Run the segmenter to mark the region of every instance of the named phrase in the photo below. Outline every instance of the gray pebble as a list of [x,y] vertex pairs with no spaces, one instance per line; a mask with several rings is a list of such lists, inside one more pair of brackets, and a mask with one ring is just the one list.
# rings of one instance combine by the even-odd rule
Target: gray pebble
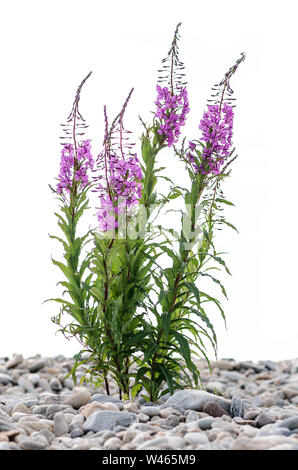
[[82,429],[78,428],[76,428],[71,431],[70,436],[72,438],[82,437],[83,436],[83,432]]
[[101,430],[112,430],[118,425],[126,427],[133,423],[133,422],[137,420],[137,415],[132,413],[125,412],[104,410],[95,412],[87,419],[83,426],[84,432],[92,431],[97,432]]
[[56,437],[58,437],[63,436],[63,435],[68,433],[68,426],[66,422],[65,417],[63,412],[59,412],[55,414],[54,421],[54,432]]
[[62,389],[63,388],[60,381],[58,379],[54,378],[52,380],[51,378],[50,384],[50,388],[55,392],[60,392]]
[[298,428],[298,415],[292,418],[286,419],[278,423],[277,426],[282,427],[286,427],[287,429],[292,430],[296,428]]
[[207,430],[211,429],[213,422],[214,424],[215,418],[211,417],[207,417],[205,418],[201,418],[194,423],[202,430]]
[[149,406],[143,406],[139,411],[139,413],[142,413],[148,415],[149,417],[158,416],[159,416],[160,411],[160,407],[159,406],[155,407]]

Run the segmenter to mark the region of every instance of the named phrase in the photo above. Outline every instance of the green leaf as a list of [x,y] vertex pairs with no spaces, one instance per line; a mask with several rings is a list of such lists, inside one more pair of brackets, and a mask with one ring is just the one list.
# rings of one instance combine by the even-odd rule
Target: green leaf
[[216,202],[218,202],[223,203],[227,205],[233,206],[235,205],[231,202],[225,199],[220,198],[216,198]]

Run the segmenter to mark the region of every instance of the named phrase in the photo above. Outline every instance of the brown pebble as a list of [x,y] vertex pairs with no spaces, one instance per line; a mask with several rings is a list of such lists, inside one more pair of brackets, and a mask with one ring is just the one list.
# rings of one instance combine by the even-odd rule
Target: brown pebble
[[207,402],[203,409],[203,412],[207,413],[209,416],[218,417],[225,415],[229,416],[229,414],[219,405],[213,402]]

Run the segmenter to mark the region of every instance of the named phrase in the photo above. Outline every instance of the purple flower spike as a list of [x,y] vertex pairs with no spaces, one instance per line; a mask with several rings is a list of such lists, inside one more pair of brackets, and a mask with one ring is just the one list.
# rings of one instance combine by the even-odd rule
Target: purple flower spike
[[85,120],[79,110],[80,93],[83,86],[90,76],[91,71],[82,81],[77,90],[71,112],[68,117],[66,123],[62,125],[64,135],[60,138],[66,141],[62,144],[60,168],[60,173],[58,177],[57,192],[61,194],[65,193],[76,192],[78,188],[84,188],[89,182],[88,171],[93,169],[94,163],[91,152],[90,139],[78,141],[85,135],[85,129],[88,127]]
[[157,85],[156,89],[158,93],[157,99],[155,103],[157,105],[157,109],[155,116],[160,122],[157,132],[165,137],[168,146],[170,147],[173,143],[177,143],[180,135],[180,128],[185,124],[186,116],[190,109],[186,87],[178,89],[176,94],[172,94],[168,88],[169,87],[161,87]]
[[221,166],[229,155],[232,142],[233,122],[234,113],[232,107],[224,103],[224,104],[221,110],[219,105],[209,105],[207,110],[204,114],[199,126],[199,128],[202,132],[201,140],[205,142],[206,144],[202,153],[202,163],[199,169],[204,174],[208,174],[212,173],[215,175],[219,175]]
[[94,162],[91,152],[90,140],[85,140],[78,144],[77,151],[76,153],[73,144],[64,144],[61,153],[60,173],[58,177],[59,181],[57,185],[57,192],[60,194],[65,191],[69,194],[74,180],[78,185],[79,187],[84,188],[89,182],[88,171],[93,170]]
[[132,92],[131,91],[116,121],[112,124],[112,129],[108,130],[108,121],[106,111],[104,107],[105,123],[105,129],[104,148],[98,158],[98,167],[105,174],[99,177],[100,182],[96,189],[99,193],[100,203],[100,207],[97,214],[100,230],[104,232],[111,230],[118,227],[118,216],[138,204],[141,197],[141,192],[142,186],[141,181],[143,177],[141,168],[136,154],[132,152],[133,145],[128,139],[128,135],[132,133],[124,129],[123,124],[123,117],[127,104]]

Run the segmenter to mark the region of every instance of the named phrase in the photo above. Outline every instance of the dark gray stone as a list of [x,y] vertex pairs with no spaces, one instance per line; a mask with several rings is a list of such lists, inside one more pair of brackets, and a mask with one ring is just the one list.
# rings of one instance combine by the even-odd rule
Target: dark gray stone
[[60,381],[58,379],[54,378],[52,380],[51,378],[50,385],[51,389],[55,392],[60,392],[62,390],[62,386]]
[[165,408],[172,407],[176,409],[185,410],[191,409],[197,411],[202,411],[204,407],[208,402],[212,402],[216,403],[222,407],[226,411],[230,412],[230,407],[231,401],[224,398],[204,391],[198,390],[194,390],[190,389],[188,390],[178,391],[171,396],[165,403],[164,405],[161,405],[161,409]]
[[261,365],[258,365],[248,361],[246,362],[242,361],[244,362],[239,362],[240,369],[242,369],[246,370],[251,369],[256,373],[260,373],[264,371],[265,369],[265,367]]
[[169,428],[173,428],[179,425],[180,421],[178,416],[174,415],[172,415],[167,418],[164,424],[165,425],[171,427]]
[[296,417],[289,418],[285,420],[283,420],[277,423],[277,426],[280,427],[285,427],[290,430],[294,430],[294,429],[298,428],[298,416],[294,416]]
[[244,416],[245,410],[245,406],[244,401],[238,396],[236,395],[232,397],[232,398],[229,412],[233,419],[235,417],[239,417],[243,418]]
[[215,418],[211,417],[204,417],[206,418],[201,418],[194,423],[195,424],[202,430],[207,430],[211,429],[212,425],[212,424],[215,420]]
[[86,421],[83,426],[83,430],[86,432],[90,431],[97,432],[103,430],[115,430],[116,426],[120,426],[127,427],[137,420],[137,415],[132,413],[116,411],[105,410],[101,411],[94,412]]
[[73,438],[81,437],[83,436],[83,432],[82,429],[77,428],[75,429],[72,431],[71,430],[70,437]]

